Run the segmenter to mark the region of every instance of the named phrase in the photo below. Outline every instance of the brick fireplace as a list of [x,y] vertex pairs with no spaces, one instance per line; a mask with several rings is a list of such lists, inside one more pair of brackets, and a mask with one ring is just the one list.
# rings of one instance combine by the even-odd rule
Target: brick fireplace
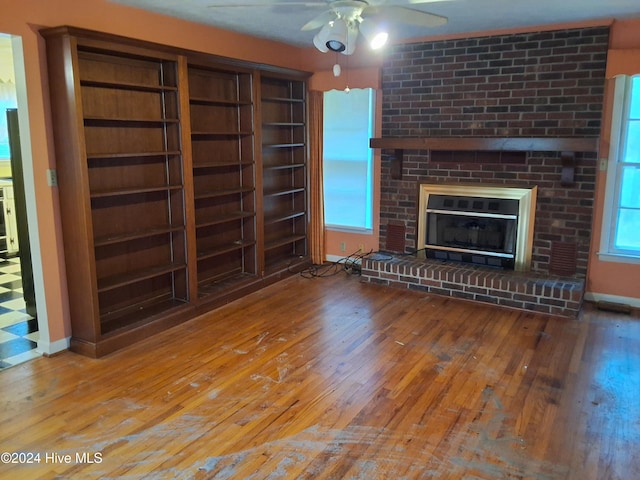
[[[599,27],[408,44],[394,46],[385,58],[382,75],[383,93],[382,138],[423,138],[425,147],[407,148],[401,151],[382,148],[380,244],[387,256],[371,258],[363,264],[363,280],[418,289],[552,313],[572,315],[579,309],[586,275],[598,158],[597,142],[600,132],[609,28]],[[502,273],[498,270],[419,259],[410,254],[417,250],[419,188],[420,184],[491,184],[538,189],[530,268],[527,272]],[[565,149],[541,148],[532,143],[532,148],[482,148],[475,150],[468,146],[470,140],[482,138],[525,140],[533,137],[540,139],[591,139],[594,146],[573,151],[568,158]],[[429,147],[429,140],[433,138],[450,142]]]

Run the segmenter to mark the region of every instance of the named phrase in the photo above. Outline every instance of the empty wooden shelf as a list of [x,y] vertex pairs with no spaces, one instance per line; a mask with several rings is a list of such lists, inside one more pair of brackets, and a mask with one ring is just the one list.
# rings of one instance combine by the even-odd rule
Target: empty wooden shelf
[[259,66],[70,27],[42,30],[46,40],[72,330],[71,349],[87,355],[101,356],[263,286],[308,264],[307,241],[307,176],[306,74],[272,69],[265,76]]
[[308,194],[306,124],[306,92],[304,83],[294,79],[274,78],[262,74],[261,80],[262,118],[262,174],[264,226],[264,272],[269,273],[285,269],[308,257],[307,227],[308,223]]

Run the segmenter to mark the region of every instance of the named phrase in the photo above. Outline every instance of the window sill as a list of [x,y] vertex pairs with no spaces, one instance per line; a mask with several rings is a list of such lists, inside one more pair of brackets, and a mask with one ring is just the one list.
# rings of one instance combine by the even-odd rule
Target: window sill
[[598,252],[598,256],[601,261],[608,262],[612,262],[630,264],[636,264],[640,265],[640,256],[625,255],[619,254],[615,254],[603,252]]
[[369,235],[373,234],[373,229],[360,227],[354,227],[334,225],[325,225],[325,229],[329,231],[334,231],[351,233],[358,234],[369,234]]

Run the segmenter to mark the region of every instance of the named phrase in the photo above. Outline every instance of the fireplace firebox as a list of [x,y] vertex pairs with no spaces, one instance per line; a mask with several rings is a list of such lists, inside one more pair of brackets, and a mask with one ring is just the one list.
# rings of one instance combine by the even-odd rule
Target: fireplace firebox
[[459,261],[509,269],[514,269],[516,245],[516,231],[518,216],[518,201],[513,199],[470,197],[447,195],[430,195],[426,211],[426,257],[435,259]]
[[536,187],[526,189],[509,187],[427,184],[421,184],[420,193],[417,248],[428,258],[469,263],[512,270],[524,271],[529,269],[531,258]]

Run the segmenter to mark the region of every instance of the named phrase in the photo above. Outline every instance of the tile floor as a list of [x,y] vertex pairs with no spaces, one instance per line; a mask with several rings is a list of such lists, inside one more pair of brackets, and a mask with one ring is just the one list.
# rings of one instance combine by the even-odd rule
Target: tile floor
[[0,370],[13,366],[41,355],[36,349],[38,340],[37,321],[26,313],[22,290],[22,283],[20,275],[20,268],[19,257],[9,259],[0,259]]

